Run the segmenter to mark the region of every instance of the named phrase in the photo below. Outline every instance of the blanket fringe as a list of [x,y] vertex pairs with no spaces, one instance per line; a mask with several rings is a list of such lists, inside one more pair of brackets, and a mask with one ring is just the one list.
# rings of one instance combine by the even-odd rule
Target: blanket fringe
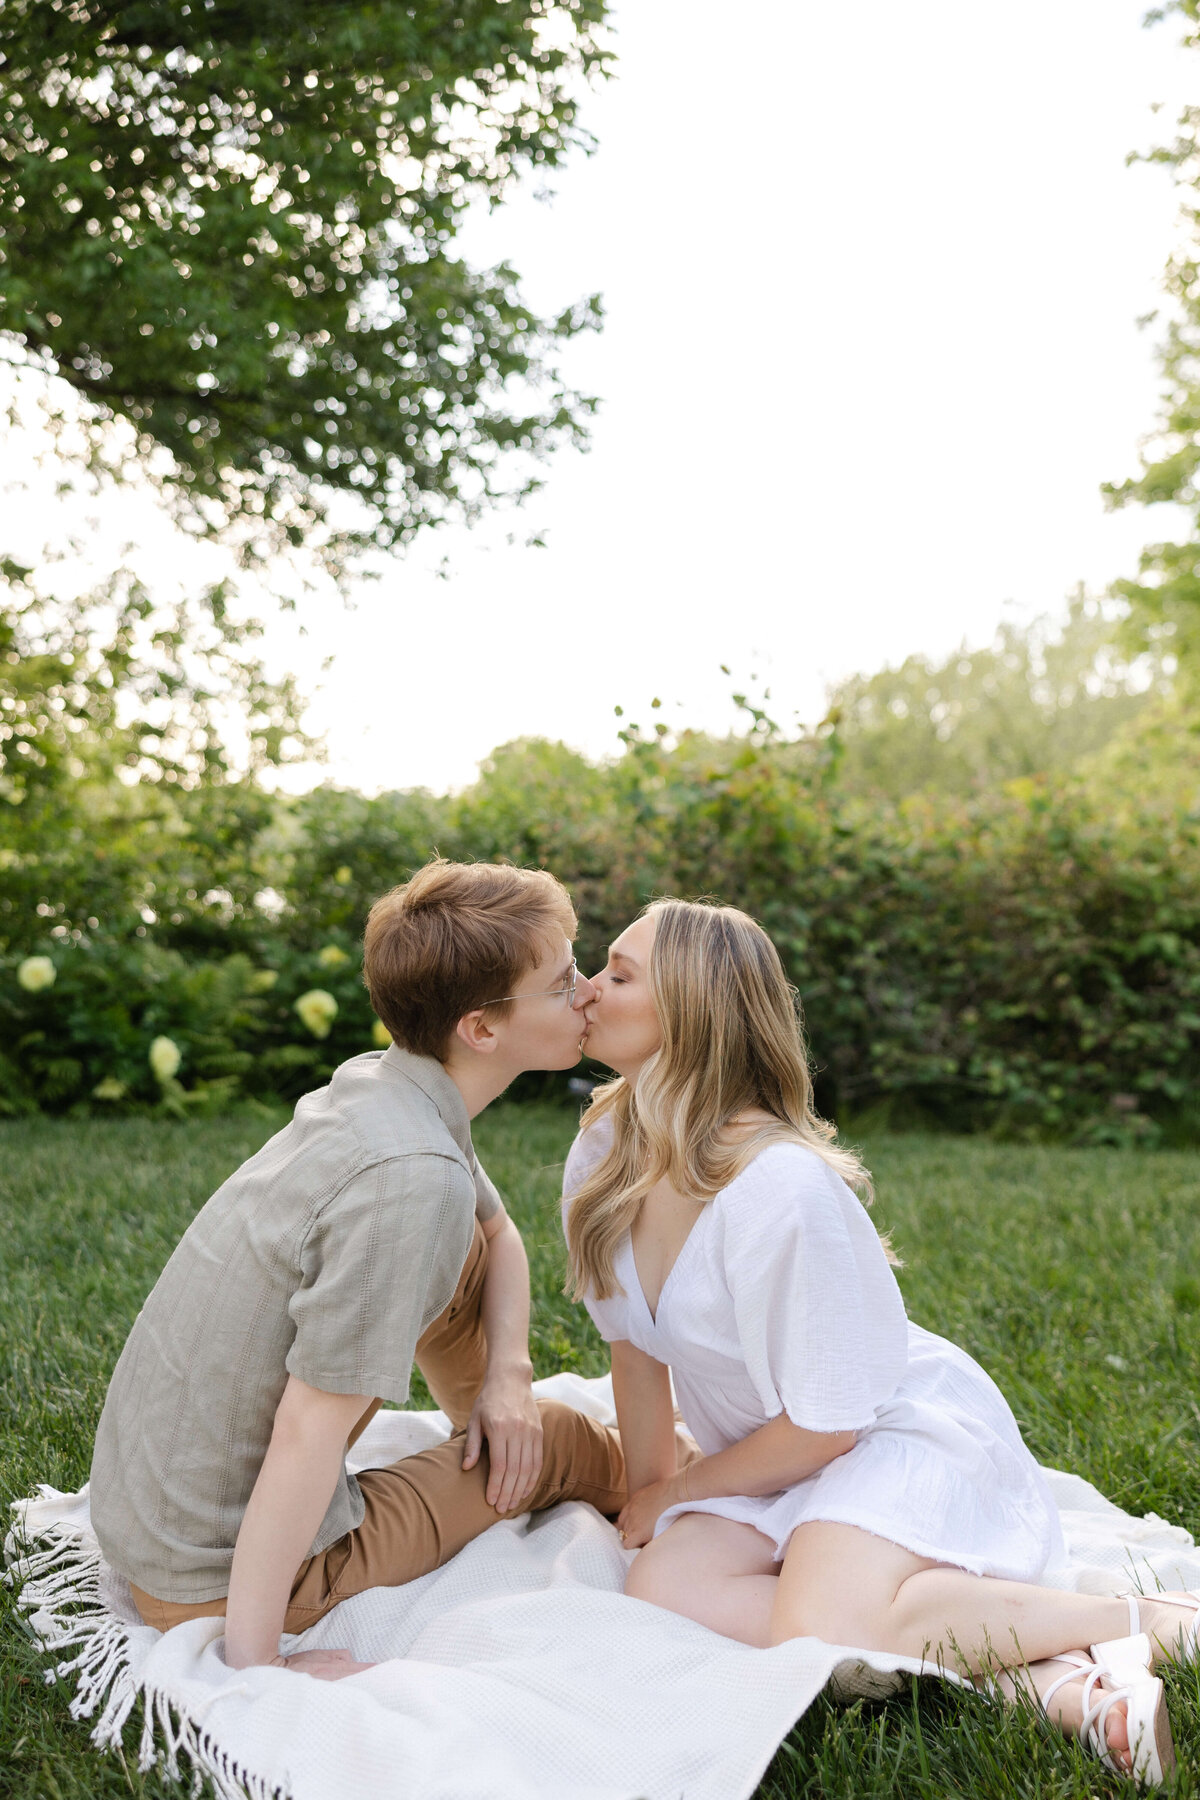
[[107,1608],[101,1594],[101,1552],[93,1535],[63,1520],[34,1528],[27,1519],[28,1501],[13,1502],[16,1521],[4,1541],[4,1583],[18,1591],[17,1604],[27,1613],[30,1632],[45,1652],[77,1648],[76,1655],[57,1661],[43,1676],[47,1684],[74,1677],[76,1689],[69,1708],[72,1719],[85,1720],[99,1712],[89,1737],[100,1751],[121,1753],[123,1731],[140,1699],[144,1710],[137,1765],[143,1774],[160,1767],[171,1779],[182,1780],[190,1764],[193,1796],[202,1794],[206,1778],[218,1800],[287,1800],[286,1787],[240,1768],[201,1724],[185,1717],[162,1690],[133,1676],[127,1628]]

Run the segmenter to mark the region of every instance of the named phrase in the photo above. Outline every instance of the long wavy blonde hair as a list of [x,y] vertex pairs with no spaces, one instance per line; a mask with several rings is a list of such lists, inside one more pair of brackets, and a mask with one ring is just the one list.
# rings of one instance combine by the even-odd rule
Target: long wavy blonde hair
[[[756,921],[734,907],[662,898],[643,909],[656,923],[646,976],[662,1033],[661,1048],[641,1067],[635,1087],[620,1076],[594,1091],[581,1125],[588,1132],[606,1118],[613,1123],[612,1145],[572,1197],[566,1226],[574,1297],[606,1298],[615,1290],[614,1253],[652,1187],[665,1176],[678,1193],[706,1201],[726,1186],[769,1144],[788,1142],[808,1146],[870,1203],[870,1174],[852,1151],[837,1144],[835,1127],[815,1114],[798,996],[786,977],[775,946]],[[768,1112],[770,1119],[732,1138],[726,1128],[751,1106]],[[889,1261],[897,1261],[883,1238]]]

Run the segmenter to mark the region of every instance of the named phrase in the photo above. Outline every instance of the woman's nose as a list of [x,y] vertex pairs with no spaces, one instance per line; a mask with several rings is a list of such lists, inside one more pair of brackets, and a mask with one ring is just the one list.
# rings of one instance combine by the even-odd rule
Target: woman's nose
[[598,997],[599,990],[597,984],[581,973],[577,977],[574,1005],[575,1010],[579,1010]]

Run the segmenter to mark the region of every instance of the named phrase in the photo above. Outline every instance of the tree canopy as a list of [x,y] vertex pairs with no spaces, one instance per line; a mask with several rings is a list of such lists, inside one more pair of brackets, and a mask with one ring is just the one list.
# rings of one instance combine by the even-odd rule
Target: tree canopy
[[1160,653],[1129,663],[1115,643],[1112,614],[1080,590],[1072,597],[1065,622],[1002,625],[992,645],[976,650],[961,649],[942,660],[914,654],[897,667],[845,678],[830,694],[829,714],[839,745],[837,780],[841,792],[902,798],[915,793],[967,796],[1030,776],[1067,776],[1114,742],[1141,730],[1172,688]]
[[323,534],[331,561],[366,545],[391,546],[449,515],[473,515],[495,498],[535,487],[528,459],[584,435],[591,402],[564,386],[553,361],[559,345],[598,316],[595,299],[542,319],[523,302],[513,269],[473,270],[452,249],[467,204],[497,202],[523,168],[553,168],[584,136],[575,117],[580,81],[608,69],[600,38],[607,0],[190,0],[10,0],[0,11],[0,335],[18,368],[65,379],[76,392],[93,462],[118,473],[132,460],[152,470],[185,525],[259,555]]
[[[1174,503],[1189,515],[1191,529],[1183,539],[1153,542],[1142,551],[1137,579],[1116,581],[1113,591],[1130,603],[1128,638],[1135,643],[1170,648],[1178,657],[1186,686],[1193,686],[1200,673],[1200,312],[1200,106],[1188,106],[1178,119],[1175,140],[1150,152],[1146,160],[1170,166],[1181,194],[1184,241],[1166,268],[1162,287],[1172,306],[1159,354],[1165,385],[1158,427],[1144,454],[1139,475],[1105,487],[1111,505]],[[1200,0],[1171,0],[1146,16],[1149,25],[1176,13],[1186,20],[1183,44],[1200,51]]]

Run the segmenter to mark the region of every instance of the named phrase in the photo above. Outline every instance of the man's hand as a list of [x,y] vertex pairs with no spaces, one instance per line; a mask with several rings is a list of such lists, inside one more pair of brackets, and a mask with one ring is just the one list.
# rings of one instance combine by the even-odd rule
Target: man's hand
[[623,1547],[630,1550],[641,1548],[651,1540],[657,1522],[661,1514],[684,1497],[678,1488],[678,1477],[674,1477],[644,1486],[632,1495],[618,1516],[617,1525],[622,1538]]
[[377,1665],[353,1660],[347,1649],[314,1649],[273,1657],[271,1665],[299,1672],[321,1680],[335,1681],[367,1670]]
[[485,1499],[501,1514],[518,1513],[538,1482],[543,1463],[543,1434],[541,1417],[531,1391],[531,1370],[489,1375],[477,1399],[467,1427],[463,1469],[472,1468],[478,1460],[486,1438],[491,1466]]

